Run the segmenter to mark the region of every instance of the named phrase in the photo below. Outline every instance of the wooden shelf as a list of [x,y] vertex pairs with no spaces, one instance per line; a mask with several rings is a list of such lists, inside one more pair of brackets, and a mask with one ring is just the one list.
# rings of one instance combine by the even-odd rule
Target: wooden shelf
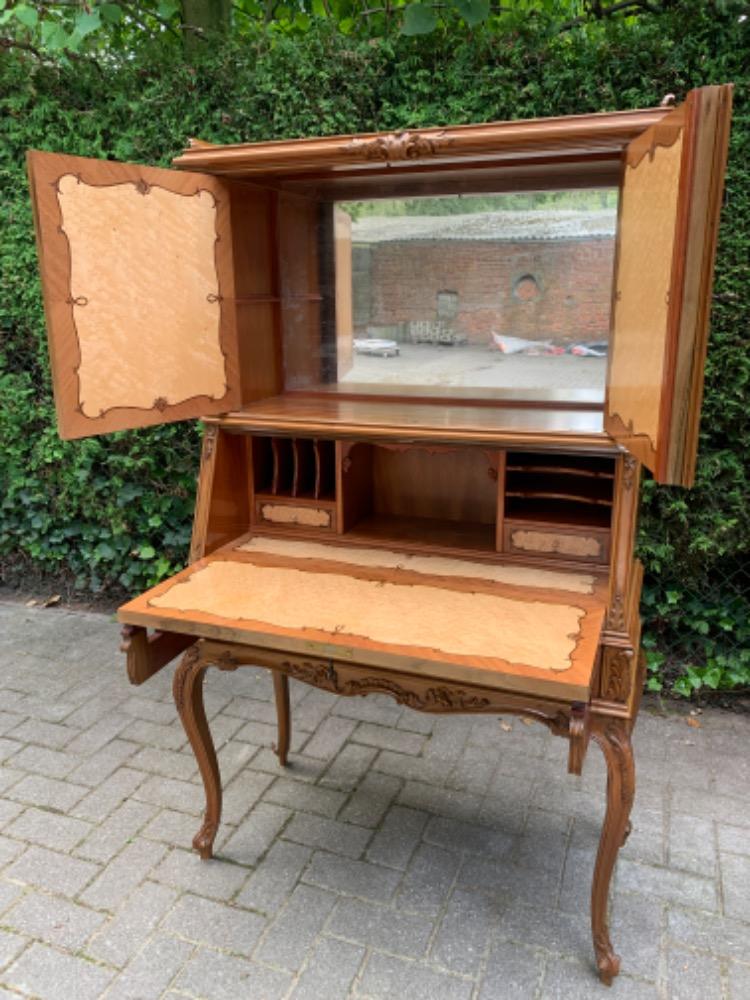
[[506,520],[525,522],[543,523],[563,528],[567,526],[582,526],[604,528],[610,528],[611,514],[610,507],[606,506],[567,500],[555,500],[544,498],[519,498],[511,496],[506,500]]
[[541,470],[533,473],[508,472],[506,496],[527,498],[554,499],[606,506],[612,506],[612,480],[583,476],[579,476],[577,472],[568,471],[556,473]]
[[344,537],[355,541],[366,540],[371,542],[406,546],[418,548],[467,550],[482,552],[495,552],[495,524],[463,522],[426,518],[415,518],[381,514],[377,514],[362,518]]

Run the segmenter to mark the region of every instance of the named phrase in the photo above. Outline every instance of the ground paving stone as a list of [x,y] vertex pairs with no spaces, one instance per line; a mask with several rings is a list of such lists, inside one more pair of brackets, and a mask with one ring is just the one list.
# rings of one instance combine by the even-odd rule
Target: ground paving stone
[[[270,746],[276,739],[272,687],[267,671],[208,672],[206,699],[224,775],[225,808],[214,860],[205,864],[189,848],[203,809],[202,782],[173,706],[170,666],[141,688],[130,687],[116,658],[117,628],[106,615],[0,606],[0,997],[127,1000],[250,999],[527,1000],[600,998],[589,937],[588,892],[604,806],[604,760],[593,745],[581,779],[565,774],[565,742],[517,719],[435,717],[409,711],[382,696],[345,700],[292,683],[294,750],[284,772]],[[647,704],[636,729],[637,794],[633,832],[620,857],[612,908],[613,941],[624,962],[612,994],[631,1000],[743,1000],[750,995],[750,726],[744,717],[706,709],[693,729],[679,713],[658,716]]]

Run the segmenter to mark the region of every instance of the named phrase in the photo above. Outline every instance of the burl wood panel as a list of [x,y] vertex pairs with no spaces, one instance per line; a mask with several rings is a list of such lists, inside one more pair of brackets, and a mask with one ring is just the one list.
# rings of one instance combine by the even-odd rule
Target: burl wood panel
[[233,275],[227,191],[217,179],[138,166],[34,152],[29,156],[55,393],[61,435],[68,438],[224,412],[239,401]]
[[521,529],[511,530],[510,537],[511,543],[513,548],[525,551],[542,554],[558,554],[568,556],[572,558],[598,558],[602,551],[602,543],[595,537],[590,536]]
[[332,523],[332,515],[330,510],[312,506],[270,503],[260,503],[259,508],[259,515],[264,520],[276,524],[288,526],[298,525],[310,528],[330,528]]
[[653,469],[659,444],[659,422],[669,311],[669,299],[675,243],[678,196],[683,143],[681,132],[670,146],[657,146],[634,167],[626,163],[621,198],[612,346],[606,407],[608,415],[618,418],[630,437],[641,438],[643,454],[638,456]]
[[594,594],[595,578],[590,574],[539,569],[517,565],[492,564],[445,556],[415,554],[379,549],[356,548],[351,546],[263,537],[254,537],[238,546],[238,551],[255,552],[291,556],[300,559],[327,559],[365,567],[398,568],[433,576],[455,576],[492,581],[520,586],[560,590],[572,593]]
[[293,568],[218,560],[196,571],[189,578],[150,602],[152,607],[186,612],[197,611],[232,619],[265,623],[280,629],[362,638],[384,645],[428,649],[450,656],[496,658],[554,671],[569,670],[584,610],[574,605],[545,605],[543,616],[537,604],[481,593],[466,593],[415,584],[402,585],[332,573],[318,573]]

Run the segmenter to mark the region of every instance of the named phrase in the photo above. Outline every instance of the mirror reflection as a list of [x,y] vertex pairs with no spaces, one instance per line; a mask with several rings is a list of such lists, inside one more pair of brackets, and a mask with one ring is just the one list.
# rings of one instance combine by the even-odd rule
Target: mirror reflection
[[524,193],[448,195],[335,203],[332,210],[333,253],[329,257],[335,273],[335,304],[323,325],[317,372],[306,386],[356,394],[404,394],[474,399],[511,397],[602,400],[607,362],[617,208],[617,188]]

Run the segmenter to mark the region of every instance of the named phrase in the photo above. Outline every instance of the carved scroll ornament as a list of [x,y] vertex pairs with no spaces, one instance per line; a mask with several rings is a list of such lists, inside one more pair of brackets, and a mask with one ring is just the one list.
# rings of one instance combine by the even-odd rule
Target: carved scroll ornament
[[376,137],[372,139],[355,139],[343,146],[344,152],[355,155],[369,161],[397,162],[407,160],[414,160],[441,154],[451,145],[453,140],[442,131],[427,135],[409,131],[402,131]]

